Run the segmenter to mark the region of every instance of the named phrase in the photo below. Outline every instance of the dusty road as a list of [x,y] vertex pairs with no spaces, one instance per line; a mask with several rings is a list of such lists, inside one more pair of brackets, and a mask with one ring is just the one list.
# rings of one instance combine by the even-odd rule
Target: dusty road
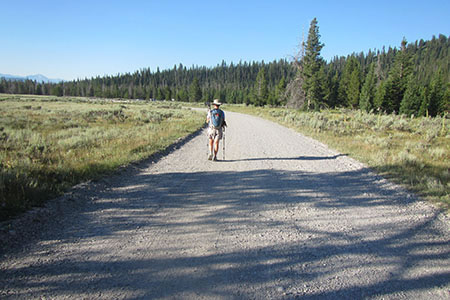
[[[226,133],[226,160],[217,162],[206,161],[206,138],[203,132],[155,163],[140,164],[107,179],[80,186],[42,214],[48,214],[49,220],[43,222],[39,212],[30,226],[39,228],[39,236],[30,235],[29,241],[0,256],[0,298],[5,299],[81,299],[362,299],[450,299],[450,241],[449,220],[431,207],[373,173],[361,164],[293,131],[261,119],[227,112],[227,120],[230,125]],[[13,227],[10,233],[19,235]]]

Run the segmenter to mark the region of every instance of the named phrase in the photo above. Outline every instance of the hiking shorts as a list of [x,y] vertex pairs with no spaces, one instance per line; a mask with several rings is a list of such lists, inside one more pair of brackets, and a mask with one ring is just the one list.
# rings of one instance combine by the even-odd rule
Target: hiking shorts
[[208,129],[207,134],[210,140],[211,139],[216,140],[221,140],[223,135],[223,128],[221,128],[217,129],[211,126]]

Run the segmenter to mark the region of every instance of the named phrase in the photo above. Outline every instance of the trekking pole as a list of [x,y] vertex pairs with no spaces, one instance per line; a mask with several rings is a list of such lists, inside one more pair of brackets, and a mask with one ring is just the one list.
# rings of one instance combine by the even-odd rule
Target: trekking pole
[[223,131],[223,160],[225,160],[225,128]]
[[[207,143],[206,143],[207,145],[206,152],[208,158],[210,154],[209,139],[208,132],[207,134],[207,140],[206,138]],[[211,111],[211,105],[209,101],[208,101],[204,103],[207,108],[208,111]],[[208,129],[209,124],[207,122],[207,131]]]

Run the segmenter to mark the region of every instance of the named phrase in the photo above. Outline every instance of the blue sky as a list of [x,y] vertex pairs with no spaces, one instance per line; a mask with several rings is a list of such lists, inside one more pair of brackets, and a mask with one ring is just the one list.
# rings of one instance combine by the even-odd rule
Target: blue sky
[[106,1],[86,0],[71,1],[67,0],[52,1],[40,0],[0,0],[0,23],[1,33],[0,52],[0,73],[19,75],[43,74],[48,77],[68,80],[130,72],[150,66],[151,70],[171,68],[180,63],[188,67],[195,65],[212,67],[224,60],[228,63],[243,61],[273,61],[293,55],[304,31],[306,37],[312,18],[317,17],[321,41],[325,46],[320,54],[327,60],[338,56],[390,46],[398,47],[404,36],[409,43],[421,39],[428,40],[440,34],[449,35],[450,27],[450,0],[419,1],[415,0],[343,1],[284,1],[244,1],[166,1],[110,0]]

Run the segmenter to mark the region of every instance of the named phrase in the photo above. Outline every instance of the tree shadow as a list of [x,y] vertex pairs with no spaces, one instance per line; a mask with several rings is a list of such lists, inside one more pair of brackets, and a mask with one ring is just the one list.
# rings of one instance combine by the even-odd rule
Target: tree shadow
[[290,161],[288,160],[297,161],[303,161],[324,160],[333,160],[343,156],[348,156],[348,154],[336,154],[338,155],[330,156],[309,156],[287,157],[273,157],[253,158],[249,158],[230,160],[218,160],[218,162],[233,162],[252,161]]
[[[396,189],[367,169],[344,172],[317,173],[265,170],[238,172],[198,172],[150,174],[136,168],[119,181],[113,181],[97,194],[97,200],[81,208],[76,215],[83,219],[81,224],[68,221],[62,224],[60,230],[43,235],[41,244],[56,243],[60,248],[78,246],[65,256],[44,260],[39,259],[47,251],[52,256],[52,247],[37,247],[22,257],[32,256],[34,262],[13,266],[3,265],[0,277],[0,289],[15,297],[77,295],[124,295],[128,298],[192,297],[231,298],[300,298],[311,299],[364,298],[370,295],[389,296],[426,295],[428,290],[448,286],[450,282],[449,256],[450,252],[448,232],[439,227],[439,213],[429,213],[419,218],[411,207],[415,199]],[[122,245],[114,248],[108,244],[96,248],[88,247],[90,243],[115,240]],[[155,238],[154,242],[140,244],[133,236],[138,237],[143,235]],[[182,217],[188,213],[195,217],[187,219]],[[181,246],[177,239],[185,241]]]

